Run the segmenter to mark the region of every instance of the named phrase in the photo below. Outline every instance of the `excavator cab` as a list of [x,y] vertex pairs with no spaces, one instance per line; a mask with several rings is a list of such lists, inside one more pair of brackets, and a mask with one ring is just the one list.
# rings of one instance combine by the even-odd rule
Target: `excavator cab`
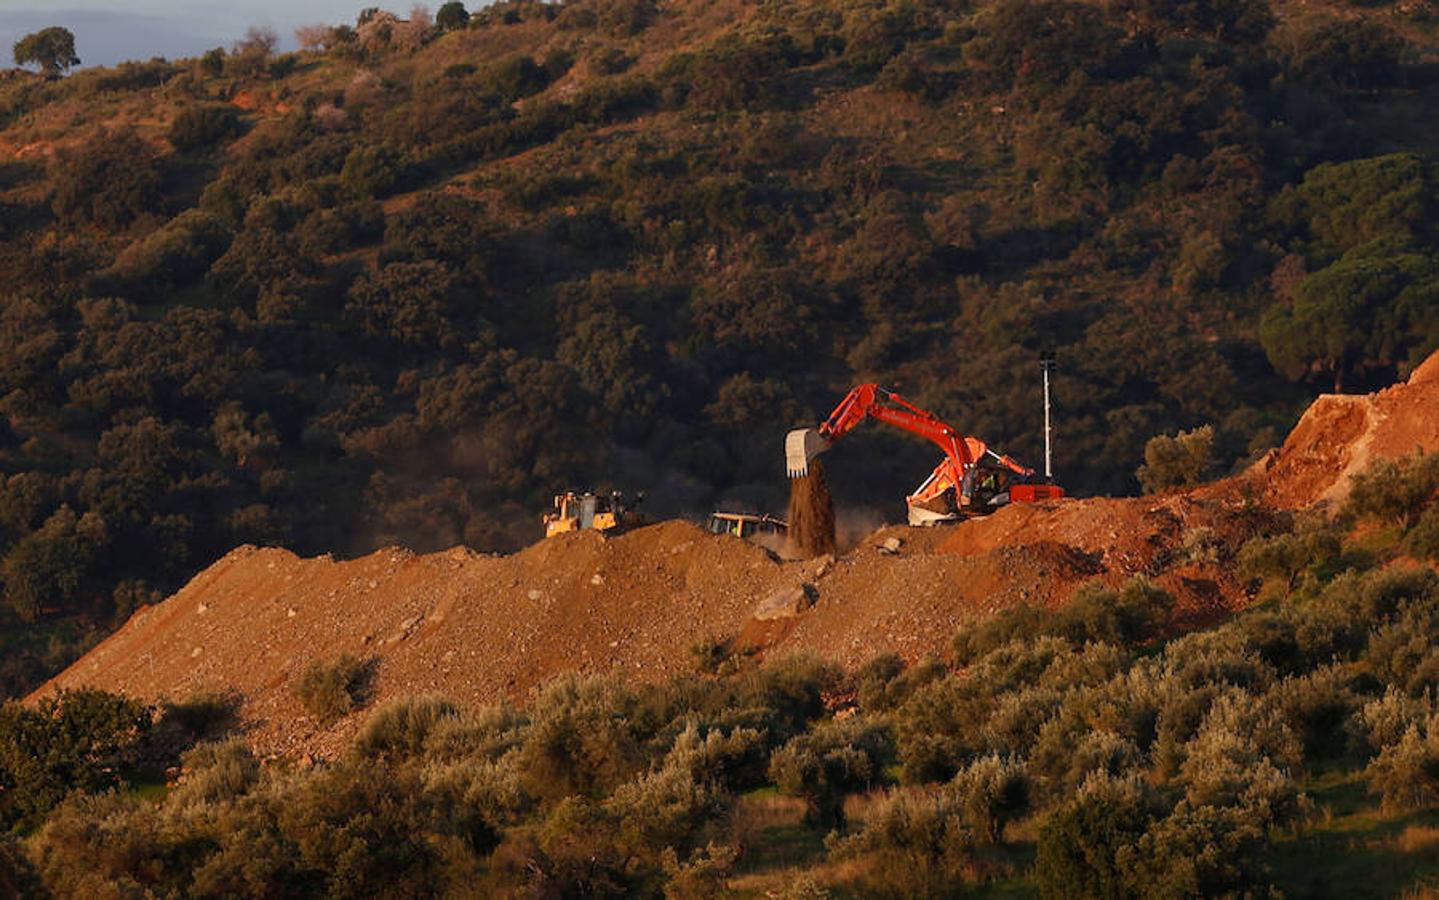
[[1013,502],[1031,503],[1065,497],[1064,490],[1039,474],[1024,474],[1004,467],[981,462],[968,469],[963,480],[959,496],[959,507],[968,515],[985,515]]
[[971,515],[982,515],[993,511],[1011,502],[1011,487],[1017,478],[1017,474],[1006,468],[981,464],[975,464],[965,473],[959,494],[959,506]]

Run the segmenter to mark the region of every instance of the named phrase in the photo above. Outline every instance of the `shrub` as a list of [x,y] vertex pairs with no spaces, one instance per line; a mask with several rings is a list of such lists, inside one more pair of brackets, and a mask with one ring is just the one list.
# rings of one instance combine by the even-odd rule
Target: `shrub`
[[1125,869],[1126,896],[1202,897],[1263,895],[1268,884],[1262,858],[1267,848],[1266,817],[1257,809],[1218,808],[1181,802],[1170,815],[1153,824],[1132,846],[1121,848],[1118,857]]
[[1083,586],[1060,614],[1058,632],[1076,643],[1099,642],[1133,646],[1154,638],[1168,623],[1175,603],[1172,595],[1142,577],[1135,577],[1117,592],[1094,583]]
[[1079,790],[1077,796],[1051,815],[1041,828],[1034,871],[1045,897],[1119,897],[1128,893],[1125,887],[1130,868],[1123,854],[1147,831],[1151,820],[1150,801],[1142,784],[1135,779],[1116,779],[1100,773],[1090,777]]
[[1439,627],[1439,616],[1428,609],[1408,609],[1397,619],[1379,627],[1371,634],[1363,657],[1372,667],[1375,675],[1387,683],[1406,691],[1412,696],[1417,696],[1434,687],[1434,673],[1426,662],[1435,655],[1439,648],[1435,641],[1435,629]]
[[893,716],[898,757],[902,765],[902,780],[909,784],[948,780],[965,764],[983,749],[984,725],[996,701],[982,682],[964,675],[952,675],[919,688]]
[[210,148],[229,138],[237,136],[242,128],[238,113],[233,106],[221,104],[207,104],[188,107],[179,113],[172,123],[167,136],[173,147],[184,152],[191,152]]
[[1022,604],[1004,609],[992,616],[982,618],[960,630],[952,641],[955,663],[961,666],[969,664],[995,649],[1016,640],[1032,638],[1049,631],[1052,621],[1052,613]]
[[485,70],[481,77],[486,90],[506,102],[513,102],[540,92],[551,82],[550,74],[531,57],[524,55],[516,55]]
[[1433,562],[1439,562],[1439,504],[1430,506],[1418,519],[1406,537],[1404,546],[1407,553],[1415,557]]
[[371,715],[356,740],[355,749],[363,757],[401,757],[417,755],[425,748],[428,739],[441,723],[457,718],[458,712],[454,705],[444,698],[429,696],[399,698],[375,710]]
[[184,700],[163,703],[161,723],[178,729],[190,740],[201,738],[214,738],[230,728],[235,724],[240,698],[237,694],[213,692],[192,695]]
[[1439,716],[1431,716],[1426,723],[1411,724],[1397,742],[1384,747],[1368,766],[1365,775],[1371,793],[1380,795],[1385,808],[1396,810],[1425,808],[1439,802]]
[[13,897],[40,897],[45,896],[44,888],[19,841],[12,835],[4,831],[0,831],[0,896]]
[[880,778],[885,760],[892,754],[891,740],[884,726],[859,716],[852,716],[845,719],[822,723],[810,731],[794,738],[773,753],[768,773],[782,792],[806,800],[807,819],[824,827],[840,826],[844,823],[843,802],[848,794],[869,787]]
[[1389,746],[1397,744],[1411,727],[1422,726],[1435,712],[1432,701],[1428,698],[1413,698],[1393,686],[1389,686],[1383,697],[1374,699],[1365,704],[1356,716],[1355,726],[1363,735],[1374,752],[1378,752]]
[[712,831],[711,827],[728,808],[727,798],[708,781],[695,778],[686,765],[669,765],[618,787],[602,806],[615,820],[613,839],[628,858],[655,869],[661,868],[663,850],[672,849],[687,853]]
[[154,150],[129,129],[99,133],[72,151],[57,156],[51,171],[53,190],[50,203],[56,215],[64,222],[90,224],[113,230],[127,226],[140,216],[158,211],[160,195],[160,174]]
[[731,846],[712,843],[695,852],[683,864],[673,848],[666,847],[661,858],[662,867],[666,878],[664,893],[666,900],[705,900],[723,895],[735,861],[738,855],[738,849]]
[[1414,526],[1439,495],[1439,454],[1421,454],[1398,460],[1382,459],[1375,462],[1364,472],[1353,477],[1346,511],[1362,519],[1369,518],[1396,523],[1407,531]]
[[976,867],[975,835],[966,823],[961,801],[955,792],[945,789],[930,789],[922,791],[906,790],[893,793],[867,818],[861,830],[845,839],[832,839],[831,852],[841,858],[868,857],[871,861],[870,878],[889,895],[905,897],[940,897],[958,895],[966,878]]
[[573,796],[592,798],[606,795],[640,771],[644,762],[639,738],[629,717],[636,704],[636,696],[614,676],[584,678],[570,674],[553,680],[537,693],[528,710],[530,722],[519,757],[525,788],[535,796],[553,801]]
[[464,29],[469,23],[470,15],[461,0],[449,0],[440,6],[435,18],[435,24],[445,32]]
[[64,691],[29,708],[13,701],[0,706],[0,788],[5,799],[0,805],[0,831],[10,827],[33,828],[71,791],[94,792],[118,784],[118,769],[134,763],[151,722],[151,709],[136,701],[98,690]]
[[1013,758],[1003,760],[995,754],[977,760],[959,772],[945,789],[953,793],[966,823],[973,832],[992,843],[999,843],[1008,822],[1025,814],[1030,809],[1032,785],[1024,766]]
[[1382,24],[1360,19],[1328,21],[1295,35],[1289,54],[1289,64],[1298,77],[1307,81],[1327,81],[1342,88],[1370,89],[1392,84],[1399,80],[1400,64],[1405,44],[1404,39]]
[[369,146],[360,146],[351,151],[346,158],[340,176],[341,185],[354,198],[383,198],[393,191],[399,183],[405,165],[399,155],[383,147]]
[[696,782],[708,781],[727,791],[739,791],[758,787],[764,783],[768,761],[767,748],[763,733],[753,728],[731,727],[727,731],[718,726],[703,730],[692,721],[677,738],[665,759],[663,766],[680,766],[686,768]]
[[906,668],[897,654],[886,654],[871,660],[855,676],[857,698],[861,709],[867,712],[886,712],[899,708],[919,687],[944,677],[947,671],[943,664],[930,657]]
[[1207,425],[1188,431],[1182,431],[1173,437],[1162,435],[1154,437],[1144,447],[1145,463],[1135,472],[1145,492],[1152,493],[1173,488],[1195,486],[1204,479],[1214,463],[1214,428]]
[[689,649],[697,671],[703,674],[715,674],[719,671],[731,654],[730,646],[731,642],[727,639],[717,637],[713,635],[708,635],[692,643]]
[[311,662],[292,687],[292,692],[300,701],[308,713],[327,726],[342,718],[354,709],[367,679],[369,666],[349,654],[344,654],[330,662],[316,660]]
[[1255,537],[1246,542],[1239,554],[1239,571],[1247,578],[1275,577],[1282,579],[1287,592],[1292,592],[1298,585],[1302,576],[1309,575],[1332,563],[1343,552],[1339,536],[1333,529],[1320,527],[1267,537]]
[[834,667],[813,656],[796,655],[781,658],[743,675],[733,689],[732,705],[741,708],[760,708],[766,711],[765,718],[772,742],[781,743],[803,731],[807,724],[823,715],[825,710],[823,694],[839,684],[840,674]]
[[246,793],[259,782],[261,773],[260,763],[243,740],[233,739],[223,742],[202,744],[187,752],[182,758],[184,780],[175,793],[177,805],[194,806],[232,802]]

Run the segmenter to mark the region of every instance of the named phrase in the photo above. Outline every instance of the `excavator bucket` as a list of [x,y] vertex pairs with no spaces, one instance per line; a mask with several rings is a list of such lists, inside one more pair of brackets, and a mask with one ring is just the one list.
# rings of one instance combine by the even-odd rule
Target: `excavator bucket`
[[787,474],[791,479],[808,475],[810,461],[829,448],[829,442],[822,437],[816,428],[794,429],[787,434],[785,445]]

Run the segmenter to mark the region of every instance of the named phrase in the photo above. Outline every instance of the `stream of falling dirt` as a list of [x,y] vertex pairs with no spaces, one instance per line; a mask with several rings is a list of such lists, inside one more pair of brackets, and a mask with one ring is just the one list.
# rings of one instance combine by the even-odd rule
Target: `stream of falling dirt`
[[788,536],[791,555],[807,558],[836,553],[836,530],[832,501],[824,475],[822,464],[817,459],[810,462],[808,474],[791,480],[791,492],[788,510]]

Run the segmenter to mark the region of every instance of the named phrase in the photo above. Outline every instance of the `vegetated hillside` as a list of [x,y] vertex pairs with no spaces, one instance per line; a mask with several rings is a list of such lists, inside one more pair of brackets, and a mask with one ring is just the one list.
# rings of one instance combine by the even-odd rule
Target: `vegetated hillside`
[[[0,405],[0,574],[7,608],[6,685],[30,685],[76,646],[61,626],[115,623],[243,542],[357,555],[385,544],[509,550],[530,541],[551,491],[570,484],[647,490],[658,512],[701,511],[719,499],[777,508],[782,496],[778,439],[792,424],[815,422],[853,381],[879,379],[1020,458],[1038,458],[1038,354],[1057,355],[1058,473],[1078,493],[1128,493],[1148,437],[1212,422],[1223,466],[1271,445],[1318,386],[1385,383],[1435,345],[1434,205],[1432,23],[1419,5],[1281,8],[1278,19],[1261,3],[848,2],[776,4],[586,0],[568,4],[500,3],[448,30],[379,19],[310,35],[317,50],[273,57],[261,39],[191,60],[84,71],[57,82],[11,72],[0,83]],[[878,428],[855,436],[830,463],[839,501],[887,511],[933,462],[930,447]]]
[[1347,397],[1374,425],[1368,433],[1330,434],[1309,424],[1336,398],[1317,400],[1281,449],[1242,475],[1192,490],[1135,498],[1098,498],[1012,506],[947,529],[882,528],[837,558],[783,562],[757,546],[680,522],[664,522],[607,540],[594,531],[562,535],[510,556],[483,556],[463,548],[422,556],[392,547],[353,561],[299,558],[285,550],[241,547],[210,567],[174,596],[136,613],[125,626],[48,684],[44,692],[100,688],[151,701],[210,696],[231,696],[247,741],[261,753],[336,755],[349,744],[364,717],[319,718],[296,690],[308,668],[348,656],[364,666],[367,703],[434,693],[476,707],[499,700],[526,701],[536,689],[565,672],[609,673],[649,682],[684,675],[705,653],[809,654],[852,670],[886,653],[912,663],[945,655],[956,629],[1020,607],[1061,610],[1101,586],[1118,591],[1138,576],[1171,598],[1161,628],[1176,632],[1212,625],[1253,603],[1255,570],[1240,566],[1241,548],[1293,525],[1290,513],[1334,501],[1325,481],[1341,473],[1333,456],[1354,460],[1356,475],[1417,450],[1439,451],[1437,352],[1410,380],[1375,395]]

